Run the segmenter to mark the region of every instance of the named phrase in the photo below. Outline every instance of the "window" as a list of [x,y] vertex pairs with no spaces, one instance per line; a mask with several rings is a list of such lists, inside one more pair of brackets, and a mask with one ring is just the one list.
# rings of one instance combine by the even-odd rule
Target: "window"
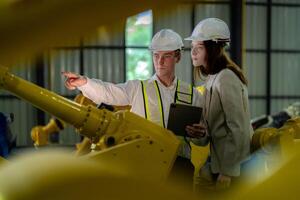
[[152,21],[152,11],[147,11],[128,18],[126,24],[125,36],[126,70],[126,80],[140,79],[143,80],[148,78],[152,76],[153,72],[151,53],[148,49],[149,44],[150,44],[153,32]]

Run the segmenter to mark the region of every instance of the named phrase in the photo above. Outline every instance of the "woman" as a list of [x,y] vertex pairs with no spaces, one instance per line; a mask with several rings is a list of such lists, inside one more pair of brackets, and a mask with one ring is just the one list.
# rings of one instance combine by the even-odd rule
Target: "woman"
[[208,168],[213,181],[216,181],[216,186],[225,187],[229,187],[233,177],[240,177],[240,169],[242,162],[246,160],[250,152],[250,142],[253,131],[250,122],[248,103],[247,82],[245,77],[239,67],[226,55],[225,48],[226,44],[230,42],[230,33],[227,24],[221,20],[216,18],[208,18],[199,22],[190,37],[185,40],[192,40],[192,46],[191,55],[193,64],[199,78],[202,75],[207,76],[205,83],[206,90],[205,93],[205,99],[203,107],[203,120],[198,124],[186,127],[188,134],[196,145],[206,145],[210,142],[211,159]]

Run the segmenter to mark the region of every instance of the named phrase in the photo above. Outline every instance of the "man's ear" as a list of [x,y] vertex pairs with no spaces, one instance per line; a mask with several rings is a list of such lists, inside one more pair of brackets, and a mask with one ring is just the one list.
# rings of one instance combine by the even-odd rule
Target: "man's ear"
[[181,57],[181,53],[177,53],[179,54],[176,56],[176,63],[178,63],[180,61]]

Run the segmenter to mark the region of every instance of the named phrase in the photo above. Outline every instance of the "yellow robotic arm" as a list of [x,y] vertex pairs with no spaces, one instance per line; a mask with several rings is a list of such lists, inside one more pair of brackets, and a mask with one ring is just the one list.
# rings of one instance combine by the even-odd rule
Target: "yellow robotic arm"
[[80,158],[95,159],[103,164],[107,163],[119,166],[133,177],[143,177],[149,180],[165,180],[168,175],[176,157],[179,145],[179,141],[173,133],[135,114],[128,111],[119,111],[114,113],[104,109],[98,109],[93,106],[85,106],[69,100],[54,93],[22,79],[10,73],[7,68],[0,67],[0,87],[27,101],[42,110],[51,114],[61,120],[74,126],[83,135],[87,137],[92,141],[93,153]]
[[[34,147],[44,146],[48,144],[48,139],[50,134],[57,133],[64,129],[66,127],[66,123],[65,122],[54,117],[50,119],[49,123],[44,126],[40,126],[40,125],[36,126],[31,129],[31,137],[34,142]],[[94,106],[98,106],[92,101],[86,97],[81,94],[83,93],[79,93],[74,99],[74,101],[82,105],[88,106],[89,105]],[[86,138],[83,142],[76,145],[78,150],[78,151],[82,151],[83,149],[89,149],[90,143]],[[114,106],[116,105],[112,106],[113,110],[113,111],[126,110],[130,110],[131,106],[127,105],[128,106]],[[86,150],[83,151],[87,152]],[[82,152],[81,153],[78,154],[82,154]]]
[[64,122],[60,120],[55,118],[51,118],[48,124],[44,126],[36,126],[32,128],[31,133],[31,137],[34,142],[34,146],[36,147],[40,146],[44,146],[48,144],[48,138],[49,134],[51,134],[57,132],[64,129],[65,125],[65,123]]
[[[31,137],[34,142],[34,146],[36,147],[48,145],[48,139],[50,134],[57,133],[62,130],[66,127],[66,123],[65,122],[54,117],[52,118],[51,118],[49,122],[44,126],[39,125],[32,128],[31,131]],[[82,105],[88,105],[97,106],[92,101],[85,97],[80,93],[74,98],[74,101]]]

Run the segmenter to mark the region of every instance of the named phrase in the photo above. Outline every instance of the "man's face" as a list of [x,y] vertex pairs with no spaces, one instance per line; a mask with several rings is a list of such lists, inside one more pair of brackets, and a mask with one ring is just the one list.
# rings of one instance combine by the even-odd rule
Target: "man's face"
[[166,76],[174,75],[175,73],[175,66],[179,61],[179,55],[176,56],[176,55],[175,51],[157,51],[153,52],[153,61],[156,73],[159,77]]

